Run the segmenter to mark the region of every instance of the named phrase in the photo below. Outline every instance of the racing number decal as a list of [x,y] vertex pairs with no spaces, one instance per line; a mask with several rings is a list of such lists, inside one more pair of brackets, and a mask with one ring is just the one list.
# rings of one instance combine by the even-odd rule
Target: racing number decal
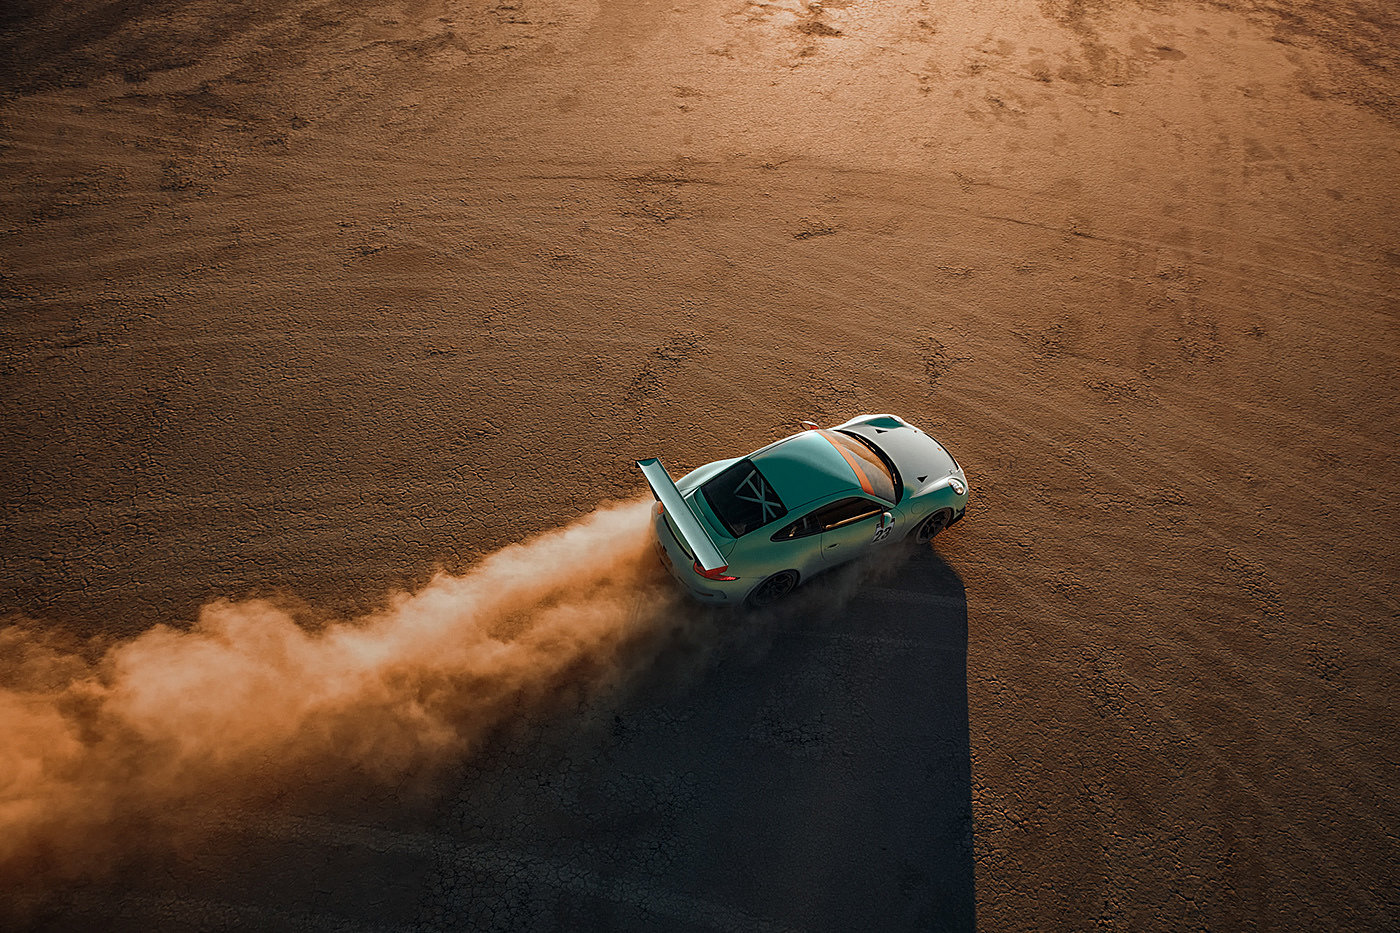
[[894,522],[890,522],[878,528],[877,528],[872,539],[872,543],[877,543],[884,540],[891,534]]

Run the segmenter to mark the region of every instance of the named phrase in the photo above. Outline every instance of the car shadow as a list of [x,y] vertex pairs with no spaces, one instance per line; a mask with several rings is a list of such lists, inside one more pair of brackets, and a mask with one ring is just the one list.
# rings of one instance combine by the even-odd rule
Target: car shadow
[[931,547],[902,551],[898,567],[854,567],[813,581],[775,612],[713,616],[730,641],[681,686],[656,682],[609,710],[601,728],[568,734],[578,723],[553,726],[475,763],[436,834],[455,838],[478,855],[449,854],[439,862],[425,892],[424,916],[472,929],[705,930],[971,930],[975,926],[968,705],[966,680],[967,612],[960,576]]

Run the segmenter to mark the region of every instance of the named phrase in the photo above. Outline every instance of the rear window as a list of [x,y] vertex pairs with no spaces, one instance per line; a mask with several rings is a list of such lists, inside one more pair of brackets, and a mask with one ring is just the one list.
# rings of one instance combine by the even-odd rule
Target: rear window
[[710,480],[701,485],[700,492],[728,532],[737,538],[786,515],[788,511],[766,479],[751,461],[743,460],[729,467]]

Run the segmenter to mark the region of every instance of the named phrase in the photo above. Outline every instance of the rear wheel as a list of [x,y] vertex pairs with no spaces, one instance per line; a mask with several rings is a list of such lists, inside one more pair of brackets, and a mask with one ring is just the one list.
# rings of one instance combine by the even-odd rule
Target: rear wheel
[[762,582],[748,597],[746,601],[747,608],[758,609],[769,606],[785,597],[796,587],[798,580],[798,575],[796,571],[788,570],[773,575]]
[[918,525],[914,536],[917,544],[925,544],[929,542],[948,526],[952,519],[952,513],[947,510],[940,510],[927,517],[923,522]]

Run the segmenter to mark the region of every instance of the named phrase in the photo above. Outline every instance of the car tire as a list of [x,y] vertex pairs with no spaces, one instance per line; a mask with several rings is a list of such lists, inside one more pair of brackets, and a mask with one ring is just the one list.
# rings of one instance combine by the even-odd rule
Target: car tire
[[919,545],[927,544],[951,523],[953,516],[951,511],[944,509],[934,513],[925,518],[916,528],[914,534],[914,541]]
[[750,609],[761,609],[772,605],[788,595],[796,588],[799,578],[798,572],[791,570],[786,570],[773,575],[764,580],[750,593],[745,602],[745,606]]

